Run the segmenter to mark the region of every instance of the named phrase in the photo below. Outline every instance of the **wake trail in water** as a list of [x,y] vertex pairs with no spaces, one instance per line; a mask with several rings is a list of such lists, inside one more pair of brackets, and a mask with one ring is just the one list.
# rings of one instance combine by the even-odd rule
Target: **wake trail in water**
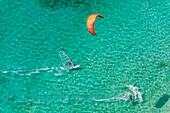
[[93,99],[94,101],[101,102],[108,102],[121,101],[127,101],[129,98],[130,93],[129,92],[125,92],[125,93],[120,94],[116,96],[110,98],[100,99]]
[[128,87],[130,91],[125,91],[125,92],[115,96],[109,98],[99,99],[93,99],[94,101],[99,102],[110,102],[121,101],[125,101],[129,100],[129,96],[132,95],[135,97],[135,101],[143,102],[142,95],[142,94],[143,93],[139,92],[139,88],[132,85],[126,85],[126,87]]
[[44,68],[39,68],[30,70],[24,69],[9,70],[4,70],[0,72],[3,74],[16,74],[22,76],[27,75],[27,76],[35,74],[39,74],[45,72],[50,73],[54,73],[55,76],[60,76],[64,75],[64,72],[65,74],[67,70],[66,70],[62,67],[55,67],[57,68],[53,67],[48,68],[50,67],[42,67]]
[[62,51],[60,51],[59,54],[60,59],[63,67],[55,67],[57,68],[52,67],[48,68],[50,67],[45,67],[37,69],[30,70],[24,69],[10,70],[11,71],[5,70],[1,71],[2,74],[9,74],[7,73],[17,74],[22,76],[25,75],[40,74],[40,73],[45,71],[49,73],[53,72],[55,76],[61,76],[65,74],[67,72],[69,72],[69,70],[75,69],[79,68],[80,65],[74,65],[74,64],[69,57],[70,56],[68,56]]

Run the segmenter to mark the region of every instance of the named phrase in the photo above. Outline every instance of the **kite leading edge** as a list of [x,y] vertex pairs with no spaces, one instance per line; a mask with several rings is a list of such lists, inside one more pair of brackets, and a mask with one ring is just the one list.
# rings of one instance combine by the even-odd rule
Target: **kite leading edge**
[[96,34],[94,28],[94,24],[96,20],[97,17],[103,18],[103,16],[99,14],[91,14],[88,18],[86,24],[88,31],[93,35],[95,35]]

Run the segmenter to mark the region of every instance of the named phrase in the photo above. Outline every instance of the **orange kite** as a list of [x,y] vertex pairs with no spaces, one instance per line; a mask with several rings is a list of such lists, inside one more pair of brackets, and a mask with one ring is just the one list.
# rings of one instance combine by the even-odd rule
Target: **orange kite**
[[95,35],[96,34],[94,28],[94,23],[97,17],[103,18],[103,16],[99,14],[91,14],[88,18],[86,24],[88,31],[93,35]]

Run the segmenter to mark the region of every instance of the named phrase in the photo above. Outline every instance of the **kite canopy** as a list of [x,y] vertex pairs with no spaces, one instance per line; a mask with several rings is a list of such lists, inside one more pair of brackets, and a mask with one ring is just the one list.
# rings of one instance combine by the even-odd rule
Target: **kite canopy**
[[88,31],[93,35],[95,35],[96,34],[94,28],[94,24],[96,20],[97,17],[103,18],[103,16],[99,14],[91,14],[88,18],[86,24]]

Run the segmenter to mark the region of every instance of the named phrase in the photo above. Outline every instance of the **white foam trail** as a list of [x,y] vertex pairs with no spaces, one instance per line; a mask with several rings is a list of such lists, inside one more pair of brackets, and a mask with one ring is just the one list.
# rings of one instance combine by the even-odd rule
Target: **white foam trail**
[[54,67],[51,67],[51,70],[54,70]]
[[31,72],[31,74],[39,74],[41,72],[38,70],[34,71],[36,72]]
[[46,72],[52,72],[54,70],[49,70]]
[[116,96],[110,98],[100,99],[94,99],[94,101],[101,102],[108,102],[121,101],[121,100],[125,101],[129,100],[129,97],[130,93],[129,92],[125,92],[125,93],[120,94]]
[[39,70],[46,71],[50,69],[51,68],[45,67],[44,68],[40,68]]
[[125,101],[129,100],[129,96],[132,95],[136,96],[135,97],[135,100],[138,100],[139,98],[139,102],[143,102],[142,95],[142,94],[143,93],[139,92],[139,88],[132,85],[126,85],[130,90],[132,92],[125,92],[116,96],[110,98],[98,99],[93,99],[94,101],[101,102],[108,102],[121,101],[121,100]]
[[18,73],[20,70],[16,71],[12,71],[12,73],[18,74]]
[[62,76],[64,74],[60,73],[55,73],[55,76]]
[[30,70],[24,69],[25,70],[20,69],[16,70],[9,70],[11,71],[4,70],[0,72],[3,74],[8,74],[6,73],[16,74],[21,76],[28,75],[29,76],[33,74],[40,74],[42,72],[46,72],[50,73],[54,71],[55,73],[54,74],[55,76],[59,76],[63,75],[63,71],[65,71],[67,70],[63,70],[63,68],[62,67],[58,68],[57,66],[57,68],[53,67],[48,68],[50,67],[44,67],[42,68],[34,69]]
[[115,100],[113,96],[112,98],[100,99],[94,99],[94,101],[100,102],[104,102],[102,101],[106,102],[110,102]]
[[63,67],[60,67],[60,69],[65,70],[67,70]]
[[62,70],[61,67],[59,68],[54,69],[58,72],[54,74],[56,75],[54,76],[62,76],[64,74],[62,72],[67,70]]
[[142,94],[143,93],[137,92],[138,93],[138,97],[141,103],[142,101],[143,103],[142,95]]
[[4,74],[8,73],[8,71],[2,71],[3,75]]
[[25,74],[20,74],[18,75],[23,76]]

